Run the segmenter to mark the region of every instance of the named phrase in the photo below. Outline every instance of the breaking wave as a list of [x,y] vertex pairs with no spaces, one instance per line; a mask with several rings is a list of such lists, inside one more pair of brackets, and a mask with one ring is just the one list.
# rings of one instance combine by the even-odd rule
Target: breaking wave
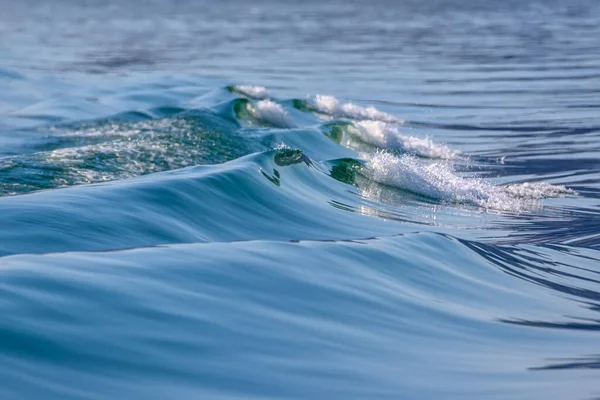
[[435,142],[429,138],[421,138],[405,135],[401,133],[396,126],[382,121],[365,120],[354,123],[351,127],[350,133],[365,142],[383,149],[394,150],[398,150],[429,158],[452,159],[456,158],[460,153],[444,145]]
[[382,184],[404,190],[433,199],[448,202],[470,204],[493,210],[518,212],[532,206],[532,203],[525,201],[577,194],[573,191],[563,186],[552,185],[547,183],[522,183],[505,186],[499,185],[494,185],[487,180],[481,178],[458,175],[452,168],[451,164],[443,162],[427,162],[410,155],[397,156],[386,152],[377,152],[368,159],[363,172],[366,177]]
[[309,103],[315,111],[336,118],[346,118],[358,120],[373,120],[400,124],[404,122],[403,120],[392,115],[381,111],[372,106],[367,107],[363,107],[353,103],[340,103],[340,101],[333,96],[317,95]]
[[228,87],[230,91],[234,93],[238,93],[249,98],[262,100],[270,98],[270,94],[266,87],[261,86],[249,85],[235,85]]
[[253,117],[268,124],[282,128],[291,128],[293,125],[289,118],[288,112],[283,107],[283,106],[271,100],[262,100],[254,104],[248,104],[248,110]]

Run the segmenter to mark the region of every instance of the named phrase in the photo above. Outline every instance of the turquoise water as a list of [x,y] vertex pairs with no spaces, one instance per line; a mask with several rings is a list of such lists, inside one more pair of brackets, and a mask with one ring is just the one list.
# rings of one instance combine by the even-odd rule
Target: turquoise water
[[557,2],[367,1],[285,4],[273,1],[177,2],[43,2],[29,0],[4,6],[0,18],[0,399],[199,399],[203,398],[476,399],[590,399],[599,397],[600,263],[600,10],[593,1]]

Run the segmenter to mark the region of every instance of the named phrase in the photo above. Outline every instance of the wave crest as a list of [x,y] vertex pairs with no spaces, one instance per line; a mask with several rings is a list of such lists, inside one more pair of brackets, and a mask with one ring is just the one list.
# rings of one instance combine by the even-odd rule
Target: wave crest
[[228,87],[231,92],[238,93],[247,97],[254,99],[262,100],[270,98],[270,94],[267,88],[262,86],[248,85],[234,85]]
[[289,121],[288,112],[281,105],[271,100],[262,100],[254,104],[248,104],[248,110],[253,117],[257,119],[280,128],[290,128],[294,125]]
[[385,122],[368,120],[355,123],[350,129],[350,133],[365,142],[383,149],[394,150],[399,150],[417,155],[423,157],[445,159],[455,159],[459,154],[459,152],[452,150],[445,145],[436,143],[429,138],[421,138],[405,135],[400,132],[397,127]]
[[346,118],[358,120],[374,120],[393,123],[403,123],[404,121],[390,114],[377,110],[374,106],[364,107],[351,103],[340,103],[334,96],[316,95],[312,104],[315,110],[318,112],[329,115],[335,118]]
[[481,178],[460,176],[456,174],[449,163],[436,163],[426,162],[410,155],[396,156],[386,152],[378,152],[369,158],[366,163],[364,173],[366,177],[380,183],[418,194],[429,198],[456,203],[471,204],[489,209],[519,212],[528,206],[526,200],[536,200],[576,193],[562,186],[558,186],[545,183],[526,183],[503,186],[496,186]]

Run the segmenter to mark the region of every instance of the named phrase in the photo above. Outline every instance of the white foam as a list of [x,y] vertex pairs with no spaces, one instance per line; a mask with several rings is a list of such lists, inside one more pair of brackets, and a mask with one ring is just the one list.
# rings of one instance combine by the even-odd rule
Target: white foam
[[257,119],[278,127],[285,128],[289,128],[294,125],[289,120],[287,111],[279,104],[267,99],[268,100],[262,100],[254,104],[248,104],[248,110],[253,117]]
[[[144,125],[148,130],[142,129],[144,134],[134,138],[121,138],[105,142],[57,149],[50,151],[35,153],[35,161],[50,166],[57,167],[63,170],[60,177],[55,177],[55,185],[62,186],[105,181],[130,177],[188,166],[197,164],[203,157],[207,150],[202,141],[202,135],[192,135],[191,138],[196,139],[195,145],[191,144],[182,145],[182,138],[190,139],[188,135],[191,128],[187,121],[165,121],[135,123],[136,126]],[[99,166],[97,159],[103,160]],[[152,129],[160,126],[161,130]]]
[[553,185],[546,182],[525,182],[518,184],[512,184],[503,186],[503,189],[513,197],[525,199],[537,199],[553,197],[558,197],[564,195],[576,195],[578,192],[561,185]]
[[395,187],[431,198],[450,202],[471,204],[490,209],[518,212],[528,206],[526,200],[534,200],[551,197],[556,197],[567,194],[576,194],[572,190],[546,183],[528,183],[505,186],[496,186],[481,178],[459,176],[453,170],[450,164],[443,162],[428,162],[410,155],[396,156],[386,152],[378,152],[368,158],[364,174],[370,179],[386,185]]
[[286,144],[282,142],[273,147],[273,150],[278,150],[276,151],[285,150],[291,150],[292,148]]
[[377,110],[374,106],[364,107],[351,103],[340,103],[334,96],[316,95],[313,101],[313,106],[318,112],[326,114],[336,118],[347,118],[357,120],[376,120],[386,122],[399,123],[403,123],[404,121],[390,114]]
[[53,127],[49,130],[54,133],[54,136],[61,137],[88,137],[111,136],[119,136],[124,137],[136,135],[140,133],[140,129],[133,128],[131,129],[124,129],[122,125],[113,123],[108,125],[96,126],[90,126],[88,127],[84,126],[77,129],[67,129],[59,130],[59,128]]
[[244,85],[233,85],[233,90],[245,96],[255,99],[268,99],[270,96],[269,92],[266,88],[262,86]]
[[127,138],[145,133],[149,133],[158,130],[166,130],[181,129],[188,125],[184,120],[162,119],[145,121],[118,123],[114,122],[106,124],[98,125],[88,124],[76,128],[68,127],[53,127],[49,130],[57,137],[107,137],[120,137]]
[[368,143],[383,149],[394,150],[398,150],[418,155],[423,157],[445,159],[454,159],[460,154],[444,145],[436,143],[428,138],[420,138],[401,134],[397,127],[389,123],[378,121],[371,121],[367,120],[354,123],[353,128],[348,131],[363,142]]

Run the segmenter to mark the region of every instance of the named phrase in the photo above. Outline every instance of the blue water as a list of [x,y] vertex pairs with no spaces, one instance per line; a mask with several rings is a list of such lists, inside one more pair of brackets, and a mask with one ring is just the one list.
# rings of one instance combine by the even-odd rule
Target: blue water
[[1,4],[0,22],[0,399],[442,399],[600,399],[600,8],[595,1],[490,2],[473,0],[280,2],[276,1],[56,1],[28,0]]

